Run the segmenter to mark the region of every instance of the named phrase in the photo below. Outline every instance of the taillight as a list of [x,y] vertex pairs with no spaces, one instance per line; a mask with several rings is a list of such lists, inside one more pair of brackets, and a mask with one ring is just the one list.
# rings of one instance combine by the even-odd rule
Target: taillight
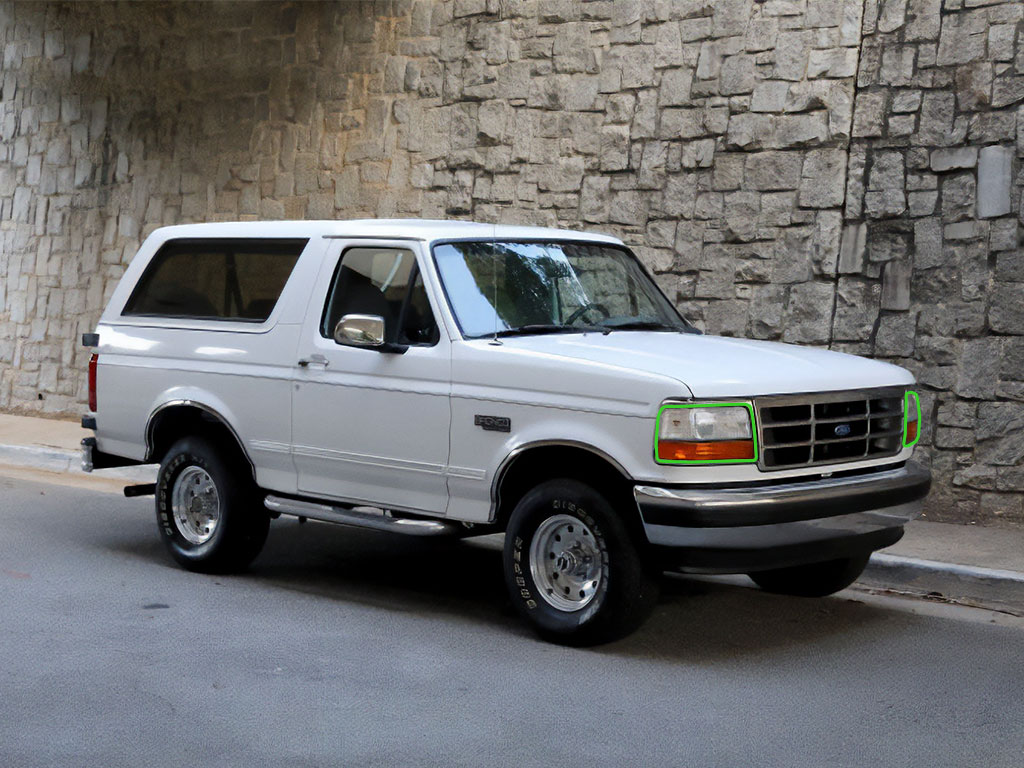
[[88,406],[90,411],[97,412],[97,375],[98,353],[93,353],[90,358],[88,372]]

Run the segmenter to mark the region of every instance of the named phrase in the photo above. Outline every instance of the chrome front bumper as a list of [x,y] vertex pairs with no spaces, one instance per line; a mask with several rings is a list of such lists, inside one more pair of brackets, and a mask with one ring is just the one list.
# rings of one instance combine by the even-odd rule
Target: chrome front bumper
[[786,483],[745,485],[724,488],[635,486],[634,493],[648,541],[684,570],[704,572],[742,572],[824,560],[887,547],[902,537],[903,526],[919,514],[922,502],[930,487],[930,471],[908,463],[898,468],[863,474]]

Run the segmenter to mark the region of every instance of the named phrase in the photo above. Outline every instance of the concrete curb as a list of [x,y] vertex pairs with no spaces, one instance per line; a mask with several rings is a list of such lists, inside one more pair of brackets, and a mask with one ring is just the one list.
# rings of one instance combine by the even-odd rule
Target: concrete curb
[[[4,464],[54,472],[87,474],[81,471],[81,456],[79,452],[61,449],[32,446],[0,444],[0,464]],[[95,476],[122,480],[132,483],[154,482],[156,473],[155,466],[145,465],[99,470],[95,471]]]
[[858,583],[862,587],[891,591],[925,597],[938,598],[1024,616],[1024,573],[1019,572],[920,559],[876,552]]
[[81,458],[76,456],[71,452],[64,450],[30,446],[6,445],[0,444],[0,463],[21,466],[29,466],[39,469],[58,472],[67,472],[80,467]]

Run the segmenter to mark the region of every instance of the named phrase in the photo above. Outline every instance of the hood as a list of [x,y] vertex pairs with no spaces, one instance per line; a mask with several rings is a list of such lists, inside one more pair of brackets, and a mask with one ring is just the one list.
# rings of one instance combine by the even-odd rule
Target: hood
[[788,344],[705,335],[658,332],[619,331],[604,335],[598,333],[507,337],[501,340],[508,347],[669,376],[685,384],[695,398],[747,397],[763,395],[830,391],[913,384],[914,379],[909,372],[895,365],[847,354]]

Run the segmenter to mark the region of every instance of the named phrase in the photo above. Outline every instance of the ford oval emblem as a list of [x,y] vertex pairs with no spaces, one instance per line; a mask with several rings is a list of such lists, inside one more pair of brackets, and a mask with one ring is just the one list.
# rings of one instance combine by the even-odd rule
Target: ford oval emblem
[[838,437],[844,437],[849,435],[852,430],[850,424],[837,424],[834,429],[834,434]]

